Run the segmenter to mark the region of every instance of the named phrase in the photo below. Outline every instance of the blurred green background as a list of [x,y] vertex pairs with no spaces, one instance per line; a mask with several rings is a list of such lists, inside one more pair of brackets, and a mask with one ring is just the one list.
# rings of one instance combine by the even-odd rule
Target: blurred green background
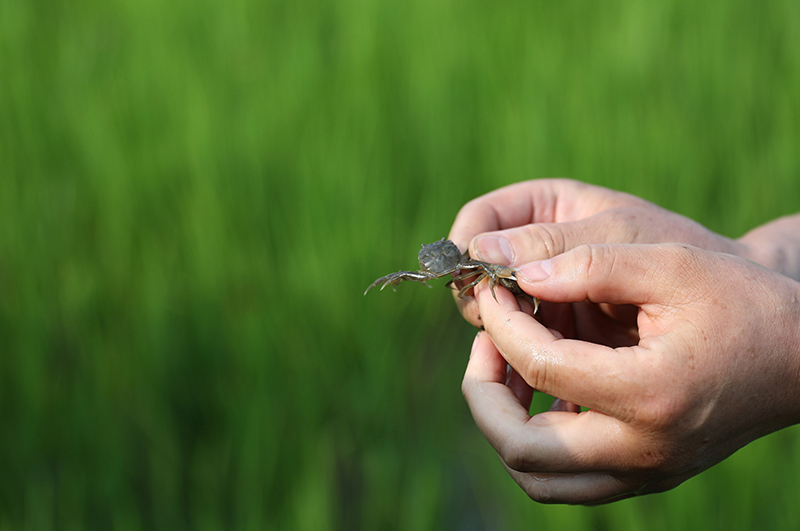
[[751,444],[723,463],[671,492],[594,508],[537,505],[516,487],[474,425],[459,390],[474,331],[459,316],[440,280],[432,291],[413,284],[363,297],[363,290],[376,276],[415,265],[418,246],[446,235],[461,204],[485,192],[524,179],[561,175],[632,192],[732,236],[798,207],[800,195],[800,2],[674,1],[660,2],[421,1],[129,0],[0,1],[0,529],[628,529],[799,529],[800,453],[796,428]]

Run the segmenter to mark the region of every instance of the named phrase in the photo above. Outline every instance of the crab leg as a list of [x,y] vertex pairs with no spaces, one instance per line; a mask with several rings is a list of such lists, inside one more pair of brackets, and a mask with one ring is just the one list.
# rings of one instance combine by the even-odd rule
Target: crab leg
[[436,278],[436,276],[428,272],[399,271],[379,278],[372,283],[364,292],[365,296],[369,290],[378,285],[382,284],[380,289],[383,290],[387,285],[391,284],[393,291],[396,291],[396,285],[405,280],[412,280],[421,282],[428,287],[432,287],[424,281]]
[[[466,291],[475,286],[484,278],[488,275],[484,268],[483,270],[474,270],[467,273],[456,276],[445,285],[448,287],[460,280],[464,280],[473,276],[478,275],[475,279],[468,284],[460,288],[458,296],[463,299]],[[493,296],[494,294],[493,285],[491,287]]]

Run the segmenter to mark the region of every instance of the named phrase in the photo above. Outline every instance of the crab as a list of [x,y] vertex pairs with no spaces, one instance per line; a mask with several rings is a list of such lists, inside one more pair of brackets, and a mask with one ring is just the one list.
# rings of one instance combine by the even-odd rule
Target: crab
[[458,294],[459,298],[466,299],[466,292],[485,278],[489,277],[489,286],[493,297],[497,300],[494,288],[498,284],[508,289],[516,296],[523,296],[532,298],[535,314],[538,310],[540,301],[536,298],[528,295],[518,286],[515,276],[515,268],[480,261],[470,258],[468,252],[461,253],[456,245],[450,239],[442,238],[441,240],[422,246],[418,256],[420,267],[420,271],[400,271],[378,278],[365,290],[364,294],[374,287],[381,285],[381,291],[390,284],[394,291],[399,283],[408,280],[418,281],[429,287],[426,281],[442,277],[449,274],[456,274],[445,286],[450,287],[459,281],[471,279],[469,283],[460,288]]

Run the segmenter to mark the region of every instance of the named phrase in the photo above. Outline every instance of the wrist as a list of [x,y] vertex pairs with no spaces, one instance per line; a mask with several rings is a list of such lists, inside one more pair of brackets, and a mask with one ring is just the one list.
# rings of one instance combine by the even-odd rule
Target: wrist
[[788,312],[791,316],[788,325],[787,350],[785,354],[788,360],[791,360],[789,366],[794,368],[790,385],[793,384],[786,396],[790,396],[796,402],[793,408],[793,417],[790,424],[800,424],[800,399],[797,398],[800,391],[800,282],[792,281],[793,288],[790,292],[789,297],[790,308]]

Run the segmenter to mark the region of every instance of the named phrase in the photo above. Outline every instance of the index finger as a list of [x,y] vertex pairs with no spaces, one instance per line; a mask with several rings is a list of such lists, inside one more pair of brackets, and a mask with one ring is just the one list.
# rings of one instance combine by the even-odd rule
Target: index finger
[[627,396],[636,394],[637,390],[645,392],[646,379],[638,378],[637,354],[641,347],[624,347],[615,349],[594,343],[559,338],[532,317],[520,310],[512,294],[505,289],[495,288],[497,301],[483,282],[476,290],[476,297],[484,326],[504,358],[532,388],[562,399],[620,418],[628,418],[632,412],[624,409],[632,405],[619,400],[622,388]]

